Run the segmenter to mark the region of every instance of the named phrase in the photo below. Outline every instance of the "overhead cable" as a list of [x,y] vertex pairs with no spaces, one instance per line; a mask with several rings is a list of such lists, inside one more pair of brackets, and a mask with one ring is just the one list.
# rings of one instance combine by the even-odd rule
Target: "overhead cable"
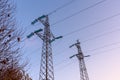
[[103,0],[101,1],[96,3],[88,7],[81,10],[77,12],[72,14],[72,15],[66,17],[60,20],[55,22],[56,23],[54,23],[50,25],[55,25],[68,19],[79,14],[80,14],[80,13],[85,11],[98,5],[106,1],[107,0]]
[[80,31],[93,26],[103,22],[113,18],[119,16],[120,16],[120,13],[117,13],[117,14],[107,17],[101,20],[95,22],[86,26],[84,26],[78,29],[68,33],[63,36],[68,36],[72,34]]
[[66,3],[63,5],[59,7],[47,14],[47,15],[51,15],[56,12],[59,11],[59,10],[64,8],[69,5],[75,1],[77,0],[72,0],[70,1],[67,3]]

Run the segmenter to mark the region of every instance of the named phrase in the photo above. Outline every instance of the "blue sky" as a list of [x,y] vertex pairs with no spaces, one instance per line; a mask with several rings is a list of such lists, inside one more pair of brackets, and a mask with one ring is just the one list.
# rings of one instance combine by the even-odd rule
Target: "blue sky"
[[[120,68],[119,70],[120,65],[119,60],[120,62],[120,48],[120,14],[119,16],[120,12],[119,10],[120,6],[120,1],[118,0],[106,0],[102,3],[96,6],[86,10],[66,20],[53,25],[52,24],[65,18],[88,7],[101,1],[103,0],[74,0],[71,4],[59,10],[53,14],[49,16],[49,21],[51,25],[51,29],[55,36],[63,36],[63,39],[58,40],[53,43],[52,45],[54,62],[54,66],[55,80],[79,80],[79,66],[77,58],[69,59],[70,56],[77,53],[77,49],[75,48],[69,48],[70,45],[76,42],[77,38],[81,41],[81,45],[83,53],[86,55],[91,55],[91,57],[85,59],[86,65],[88,72],[90,80],[120,80]],[[17,7],[16,8],[16,18],[18,22],[19,27],[23,29],[25,31],[24,38],[30,33],[35,30],[41,28],[43,28],[43,24],[37,23],[34,25],[29,24],[36,18],[44,14],[47,14],[59,7],[69,2],[71,0],[21,0],[17,0],[15,1],[14,1]],[[22,51],[24,55],[24,61],[26,58],[28,62],[29,60],[29,64],[27,67],[28,71],[27,71],[32,78],[34,80],[38,80],[39,75],[40,61],[41,54],[42,40],[41,40],[36,36],[34,36],[30,39],[26,39],[22,42],[21,46],[23,46]],[[87,26],[89,26],[88,28],[82,29],[80,29]],[[100,22],[96,24],[93,24],[97,22]],[[75,32],[73,34],[73,31],[77,31]]]

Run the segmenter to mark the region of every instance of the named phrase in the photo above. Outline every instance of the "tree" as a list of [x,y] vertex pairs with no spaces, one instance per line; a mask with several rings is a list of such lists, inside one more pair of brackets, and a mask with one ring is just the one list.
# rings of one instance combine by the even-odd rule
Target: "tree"
[[15,7],[12,5],[11,5],[10,1],[6,0],[0,0],[0,80],[26,80],[22,78],[25,76],[23,73],[24,70],[23,70],[25,66],[20,64],[20,60],[19,45],[18,47],[20,40],[20,36],[21,32],[19,31],[17,31],[16,24],[16,22],[14,16]]

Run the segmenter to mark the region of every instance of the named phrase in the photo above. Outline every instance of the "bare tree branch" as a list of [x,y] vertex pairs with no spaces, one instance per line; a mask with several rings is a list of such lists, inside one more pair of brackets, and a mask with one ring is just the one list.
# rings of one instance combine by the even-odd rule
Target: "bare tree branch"
[[31,80],[33,79],[29,78],[28,74],[25,74],[24,68],[27,64],[28,63],[22,64],[20,64],[20,58],[21,56],[19,50],[21,49],[16,45],[19,45],[21,34],[21,32],[19,31],[17,31],[16,22],[14,17],[14,13],[15,9],[14,5],[10,4],[10,1],[6,0],[0,0],[0,80]]

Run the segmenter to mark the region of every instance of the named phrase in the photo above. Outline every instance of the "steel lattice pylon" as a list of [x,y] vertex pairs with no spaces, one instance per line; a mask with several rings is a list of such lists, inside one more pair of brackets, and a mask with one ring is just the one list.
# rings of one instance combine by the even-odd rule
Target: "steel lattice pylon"
[[50,42],[53,37],[51,33],[49,24],[48,20],[48,16],[43,16],[45,17],[38,20],[44,25],[44,32],[42,36],[40,33],[36,33],[43,41],[42,51],[41,58],[40,72],[39,76],[39,80],[54,80],[54,73],[53,64],[52,53],[51,42]]
[[[44,29],[40,29],[33,32],[26,37],[29,38],[35,34],[43,40],[42,51],[41,58],[40,71],[39,76],[39,80],[54,80],[54,75],[53,62],[52,53],[51,42],[53,42],[56,38],[55,38],[50,30],[49,20],[48,19],[48,15],[44,15],[40,17],[39,17],[32,22],[31,24],[33,25],[37,22],[39,21],[44,25]],[[62,37],[56,37],[58,38],[56,39],[60,38]]]
[[48,15],[45,15],[41,16],[34,20],[31,24],[33,25],[37,22],[39,21],[44,25],[44,29],[39,29],[33,32],[26,37],[29,38],[33,36],[35,34],[43,40],[42,50],[41,59],[40,69],[39,80],[54,80],[54,72],[53,63],[52,52],[51,43],[57,39],[63,38],[61,37],[63,36],[55,37],[54,36],[51,31],[50,28]]
[[76,54],[70,57],[71,58],[75,57],[76,56],[77,57],[79,61],[80,73],[80,80],[89,80],[88,74],[87,71],[84,60],[84,57],[89,57],[89,55],[85,56],[83,55],[80,45],[80,43],[77,39],[77,43],[74,44],[70,46],[70,48],[74,46],[76,46],[78,50],[78,54]]

